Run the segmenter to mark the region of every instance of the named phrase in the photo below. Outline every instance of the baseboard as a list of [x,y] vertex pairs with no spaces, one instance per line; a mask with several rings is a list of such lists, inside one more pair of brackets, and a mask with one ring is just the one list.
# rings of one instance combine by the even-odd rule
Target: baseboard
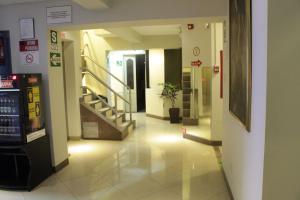
[[183,137],[187,139],[193,140],[193,141],[201,143],[206,145],[213,146],[222,146],[222,141],[220,141],[210,140],[205,138],[199,137],[186,133],[187,134],[183,134]]
[[69,159],[68,158],[56,166],[53,167],[53,171],[56,172],[60,171],[61,170],[69,164]]
[[146,117],[149,117],[162,120],[170,120],[170,118],[168,117],[163,117],[150,114],[147,114],[146,112]]
[[224,178],[227,189],[229,193],[230,199],[233,200],[234,200],[233,194],[228,181],[226,174],[223,167],[222,156],[222,152],[220,151],[220,147],[213,147],[215,152],[216,157],[220,167],[221,172]]
[[77,141],[81,140],[81,136],[70,136],[69,135],[68,140],[73,141]]
[[225,172],[223,166],[221,168],[222,174],[223,174],[226,185],[227,188],[230,196],[231,200],[234,200],[234,197],[230,186]]
[[[149,117],[162,120],[166,120],[166,121],[170,120],[170,117],[163,117],[150,114],[147,114],[146,112],[146,117]],[[178,118],[181,120],[182,120],[182,117]]]
[[184,126],[198,126],[199,124],[199,119],[185,118],[184,117],[183,121],[182,121]]

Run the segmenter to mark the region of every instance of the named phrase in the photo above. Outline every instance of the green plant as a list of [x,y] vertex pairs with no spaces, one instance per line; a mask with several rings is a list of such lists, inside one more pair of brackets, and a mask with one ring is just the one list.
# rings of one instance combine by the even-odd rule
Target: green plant
[[175,101],[176,101],[179,89],[177,86],[171,83],[165,83],[163,84],[164,83],[158,85],[163,85],[163,89],[161,94],[160,97],[164,99],[170,100],[172,104],[172,108],[176,107],[175,106]]

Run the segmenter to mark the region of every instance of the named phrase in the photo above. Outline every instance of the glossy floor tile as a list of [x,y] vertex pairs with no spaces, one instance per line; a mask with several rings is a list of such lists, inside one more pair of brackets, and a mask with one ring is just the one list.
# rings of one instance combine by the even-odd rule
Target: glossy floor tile
[[211,138],[211,118],[209,117],[203,117],[199,119],[199,125],[197,126],[186,126],[184,127],[189,135],[191,135],[202,138],[210,140]]
[[32,192],[14,192],[0,191],[0,199],[7,200],[125,200],[230,200],[229,195],[213,148],[191,141],[182,138],[182,125],[170,125],[168,121],[163,121],[150,118],[146,118],[144,114],[137,114],[134,116],[137,121],[137,127],[133,134],[121,142],[115,141],[75,141],[69,143],[70,163],[67,167],[51,177],[44,182]]

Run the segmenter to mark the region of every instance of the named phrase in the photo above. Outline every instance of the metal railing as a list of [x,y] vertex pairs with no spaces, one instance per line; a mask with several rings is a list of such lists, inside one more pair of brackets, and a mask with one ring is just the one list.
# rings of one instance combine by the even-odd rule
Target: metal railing
[[[99,83],[109,90],[114,94],[114,98],[115,108],[106,104],[107,105],[112,109],[115,111],[115,118],[116,116],[115,122],[117,126],[118,110],[118,98],[120,98],[124,103],[124,105],[128,104],[129,108],[130,120],[132,123],[132,109],[131,92],[131,88],[122,81],[117,77],[110,72],[105,68],[100,65],[89,57],[85,55],[82,55],[82,58],[87,59],[102,70],[107,74],[118,82],[122,85],[123,85],[126,90],[128,90],[129,98],[127,99],[119,94],[104,81],[102,80],[93,72],[86,66],[87,67],[82,68],[82,73],[85,75],[89,75]],[[82,86],[89,90],[94,93],[91,89],[86,86]],[[125,105],[124,112],[125,114],[126,112],[126,107]]]

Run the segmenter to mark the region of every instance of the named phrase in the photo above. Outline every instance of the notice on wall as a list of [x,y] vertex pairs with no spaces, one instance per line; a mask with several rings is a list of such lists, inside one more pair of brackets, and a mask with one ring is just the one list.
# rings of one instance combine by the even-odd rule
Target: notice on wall
[[50,24],[68,23],[71,23],[72,21],[72,6],[60,6],[58,7],[48,7],[47,10],[47,23]]
[[38,86],[34,86],[36,87],[31,87],[27,88],[27,94],[28,100],[27,98],[28,104],[28,109],[29,119],[31,126],[31,130],[33,131],[39,129],[41,126],[40,119],[41,115],[40,104],[40,91]]
[[21,39],[34,39],[35,35],[34,23],[34,19],[32,18],[22,18],[24,19],[20,19],[20,29]]
[[39,47],[38,40],[29,40],[25,41],[21,41],[19,42],[20,54],[20,61],[21,65],[29,66],[34,65],[38,65],[39,63]]

